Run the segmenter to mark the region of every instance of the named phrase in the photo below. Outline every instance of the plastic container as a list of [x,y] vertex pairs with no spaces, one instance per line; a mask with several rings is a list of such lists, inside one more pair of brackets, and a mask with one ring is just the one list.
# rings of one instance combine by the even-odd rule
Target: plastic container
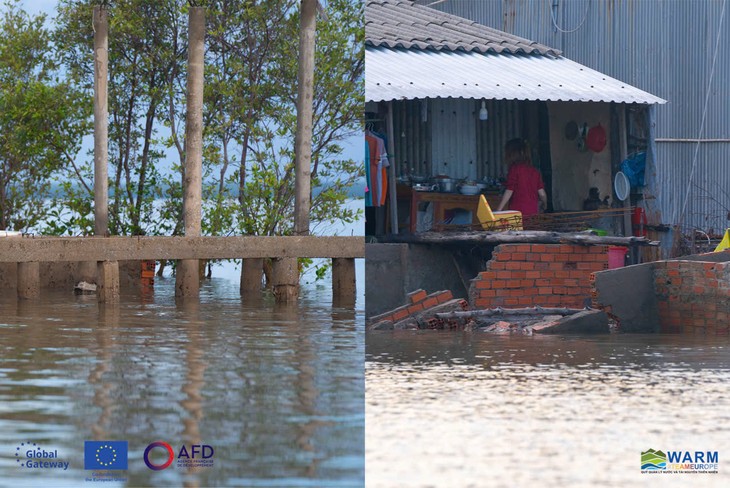
[[612,246],[608,248],[608,269],[615,269],[620,268],[625,266],[625,260],[628,248],[621,246]]

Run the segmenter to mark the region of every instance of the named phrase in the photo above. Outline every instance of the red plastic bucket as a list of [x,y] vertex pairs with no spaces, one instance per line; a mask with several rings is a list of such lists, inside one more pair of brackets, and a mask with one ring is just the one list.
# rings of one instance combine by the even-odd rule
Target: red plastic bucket
[[625,258],[628,251],[628,247],[618,246],[613,246],[608,248],[608,269],[614,269],[626,266],[625,265]]

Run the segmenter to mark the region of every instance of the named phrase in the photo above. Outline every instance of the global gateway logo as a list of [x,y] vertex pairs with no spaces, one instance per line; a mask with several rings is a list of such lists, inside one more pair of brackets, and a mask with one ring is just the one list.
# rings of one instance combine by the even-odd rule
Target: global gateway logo
[[[211,445],[194,444],[188,446],[184,445],[178,450],[177,457],[177,466],[186,468],[193,467],[212,467],[214,462],[213,460],[214,450]],[[155,441],[147,446],[144,453],[144,461],[148,468],[157,471],[165,469],[171,466],[176,457],[173,448],[169,443],[162,441]],[[153,461],[153,451],[158,455],[162,452],[164,453],[161,460],[157,456],[157,460]]]
[[667,451],[666,453],[661,450],[649,449],[641,453],[641,473],[717,473],[719,468],[719,458],[718,451]]
[[69,462],[59,460],[58,450],[50,450],[44,449],[38,443],[27,441],[29,442],[22,442],[16,446],[15,455],[17,464],[22,468],[30,470],[43,470],[56,469],[67,470],[69,466]]

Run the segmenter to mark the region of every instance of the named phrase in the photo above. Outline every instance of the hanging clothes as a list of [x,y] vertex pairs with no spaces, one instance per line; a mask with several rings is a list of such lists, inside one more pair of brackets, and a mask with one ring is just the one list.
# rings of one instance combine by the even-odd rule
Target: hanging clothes
[[387,155],[385,136],[368,130],[365,134],[367,149],[366,167],[368,165],[370,174],[367,182],[371,197],[372,206],[376,207],[383,206],[386,201],[388,183],[387,176],[387,169],[390,165]]
[[365,195],[365,206],[369,207],[373,207],[372,193],[370,190],[371,173],[370,166],[370,151],[368,143],[366,139],[365,144],[365,174],[366,178]]

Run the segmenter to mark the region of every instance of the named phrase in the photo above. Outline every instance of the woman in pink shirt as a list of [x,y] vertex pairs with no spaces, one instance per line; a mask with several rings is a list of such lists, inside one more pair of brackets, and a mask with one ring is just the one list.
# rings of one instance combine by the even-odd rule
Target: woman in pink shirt
[[539,201],[543,203],[543,208],[547,208],[547,197],[540,172],[532,165],[529,151],[524,139],[512,139],[505,144],[505,160],[510,165],[507,177],[506,190],[498,207],[497,211],[502,211],[509,202],[509,209],[520,211],[523,217],[528,217],[539,213]]

